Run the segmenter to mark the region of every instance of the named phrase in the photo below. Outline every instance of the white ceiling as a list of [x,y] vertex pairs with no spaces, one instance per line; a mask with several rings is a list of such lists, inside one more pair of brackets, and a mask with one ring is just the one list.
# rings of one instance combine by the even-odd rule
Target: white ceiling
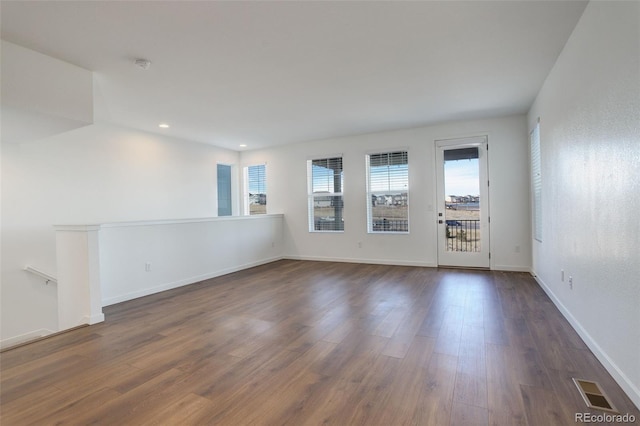
[[[97,120],[239,150],[242,143],[253,149],[279,144],[426,125],[443,121],[481,118],[526,112],[586,6],[584,1],[508,1],[342,2],[82,1],[1,2],[2,38],[6,40],[96,72],[95,114]],[[153,61],[147,72],[132,65],[136,57]],[[157,128],[162,121],[172,125],[167,131]]]

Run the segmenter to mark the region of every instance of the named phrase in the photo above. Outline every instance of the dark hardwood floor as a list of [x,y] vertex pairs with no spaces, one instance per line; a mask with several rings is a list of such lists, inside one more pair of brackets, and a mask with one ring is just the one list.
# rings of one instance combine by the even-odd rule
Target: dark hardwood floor
[[575,377],[598,381],[622,413],[631,413],[640,419],[640,414],[543,292],[528,274],[355,264],[281,261],[105,308],[106,321],[1,353],[1,425],[94,424],[129,425],[155,424],[240,425],[527,425],[571,425],[576,412],[600,413],[586,408],[570,378]]

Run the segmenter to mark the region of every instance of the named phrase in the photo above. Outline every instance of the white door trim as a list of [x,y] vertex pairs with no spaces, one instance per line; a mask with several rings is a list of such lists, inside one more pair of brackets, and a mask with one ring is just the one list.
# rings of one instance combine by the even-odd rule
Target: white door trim
[[[488,159],[488,136],[482,136],[472,137],[440,140],[435,140],[436,150],[435,160],[436,164],[437,200],[436,204],[437,212],[436,216],[437,236],[438,241],[437,246],[438,266],[470,267],[475,268],[490,268],[490,255],[489,200]],[[479,152],[480,210],[480,221],[479,225],[481,238],[479,252],[461,252],[447,251],[446,220],[445,192],[444,183],[444,152],[449,149],[468,148],[470,147],[479,147]]]

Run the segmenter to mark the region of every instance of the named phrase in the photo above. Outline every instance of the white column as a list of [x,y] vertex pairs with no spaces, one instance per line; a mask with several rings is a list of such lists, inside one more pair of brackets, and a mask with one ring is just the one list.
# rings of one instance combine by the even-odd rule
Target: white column
[[100,225],[81,225],[79,226],[56,226],[56,241],[58,288],[58,320],[59,331],[85,324],[94,324],[104,321],[102,310],[100,270],[99,236]]

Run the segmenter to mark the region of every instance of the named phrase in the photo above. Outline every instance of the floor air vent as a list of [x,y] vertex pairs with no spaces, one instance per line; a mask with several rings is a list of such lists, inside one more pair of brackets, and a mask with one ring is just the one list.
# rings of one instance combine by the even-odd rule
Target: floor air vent
[[610,401],[604,392],[596,382],[580,379],[572,378],[586,404],[590,408],[596,409],[609,412],[616,413],[618,412],[614,405]]

